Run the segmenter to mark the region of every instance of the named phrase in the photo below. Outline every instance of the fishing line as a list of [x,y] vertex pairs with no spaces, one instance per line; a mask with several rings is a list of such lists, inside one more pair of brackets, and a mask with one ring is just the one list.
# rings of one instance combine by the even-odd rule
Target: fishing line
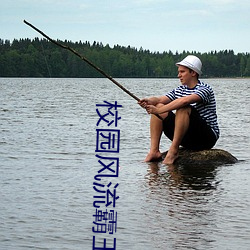
[[[24,19],[24,23],[29,26],[35,30],[50,41],[51,42],[60,47],[64,49],[68,50],[90,65],[90,66],[94,68],[100,73],[111,81],[125,92],[137,101],[140,101],[140,99],[128,90],[114,79],[109,75],[106,73],[101,69],[92,63],[92,62],[82,55],[81,55],[76,51],[70,47],[62,44],[57,41],[54,40],[48,36],[43,32],[34,26],[30,23],[25,20]],[[164,120],[159,115],[155,114],[159,119]]]

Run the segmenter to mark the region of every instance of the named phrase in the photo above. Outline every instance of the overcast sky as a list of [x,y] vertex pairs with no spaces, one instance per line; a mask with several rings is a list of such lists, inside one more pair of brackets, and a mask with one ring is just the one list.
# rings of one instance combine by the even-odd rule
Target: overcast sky
[[24,19],[40,29],[49,36],[55,39],[78,41],[97,41],[112,46],[118,44],[124,46],[129,46],[162,52],[171,50],[173,52],[186,50],[191,51],[207,52],[218,50],[232,49],[236,52],[250,52],[250,0],[184,0],[182,1],[170,0],[53,0],[0,0],[0,38],[12,40],[12,39],[42,37],[23,22]]

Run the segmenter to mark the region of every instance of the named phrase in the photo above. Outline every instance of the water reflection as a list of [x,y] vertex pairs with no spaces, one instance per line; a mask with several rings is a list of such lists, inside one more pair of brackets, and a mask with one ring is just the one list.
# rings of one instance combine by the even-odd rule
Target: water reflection
[[215,181],[216,172],[217,166],[213,165],[195,166],[197,165],[186,165],[178,166],[174,165],[168,166],[162,164],[158,162],[152,162],[148,163],[149,167],[146,177],[148,180],[149,185],[153,185],[158,184],[158,185],[167,184],[171,185],[173,189],[173,187],[182,189],[205,190],[215,189],[217,184]]
[[[216,222],[217,210],[213,208],[213,203],[216,202],[218,191],[217,189],[218,183],[216,179],[216,175],[217,167],[213,166],[204,166],[204,167],[192,165],[186,166],[167,166],[160,163],[149,163],[148,173],[145,177],[150,191],[148,197],[154,204],[154,210],[151,214],[159,214],[155,222],[158,223],[162,227],[162,231],[168,235],[168,246],[170,241],[172,245],[170,249],[190,247],[194,249],[199,248],[205,244],[208,248],[209,245],[213,244],[214,240],[212,236],[216,227]],[[148,224],[152,226],[152,221]],[[150,218],[149,213],[146,217]]]

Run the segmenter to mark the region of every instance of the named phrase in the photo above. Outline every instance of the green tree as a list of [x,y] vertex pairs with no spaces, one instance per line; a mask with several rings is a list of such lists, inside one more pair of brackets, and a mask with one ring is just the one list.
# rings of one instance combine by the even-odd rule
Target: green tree
[[246,65],[244,73],[245,76],[250,76],[250,57],[248,57],[246,64]]

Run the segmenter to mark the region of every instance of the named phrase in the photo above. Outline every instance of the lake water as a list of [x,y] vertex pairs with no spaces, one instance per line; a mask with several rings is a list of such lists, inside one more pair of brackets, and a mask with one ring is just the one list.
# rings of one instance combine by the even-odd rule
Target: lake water
[[[0,129],[1,133],[0,150],[0,249],[6,250],[33,249],[63,249],[67,250],[92,249],[92,240],[95,235],[97,240],[96,246],[101,247],[104,237],[108,238],[107,245],[111,250],[113,237],[115,237],[118,250],[185,249],[249,249],[250,243],[250,110],[250,79],[208,79],[204,81],[212,86],[216,95],[218,114],[221,136],[215,147],[227,150],[239,159],[238,163],[230,165],[199,167],[193,165],[185,168],[167,167],[161,164],[148,164],[142,162],[149,149],[149,116],[137,105],[135,100],[116,87],[113,83],[106,79],[2,79],[0,81]],[[98,118],[96,111],[96,104],[100,104],[104,101],[117,102],[124,107],[118,109],[121,119],[118,123],[120,134],[120,144],[119,161],[120,169],[118,178],[102,178],[113,183],[119,183],[115,210],[117,214],[117,231],[113,234],[98,234],[92,232],[95,210],[93,206],[93,196],[97,194],[93,189],[94,176],[100,168],[96,155],[96,125]],[[123,85],[140,98],[153,95],[161,95],[179,85],[178,79],[117,79]],[[166,138],[161,145],[162,150],[167,150],[170,144]]]

